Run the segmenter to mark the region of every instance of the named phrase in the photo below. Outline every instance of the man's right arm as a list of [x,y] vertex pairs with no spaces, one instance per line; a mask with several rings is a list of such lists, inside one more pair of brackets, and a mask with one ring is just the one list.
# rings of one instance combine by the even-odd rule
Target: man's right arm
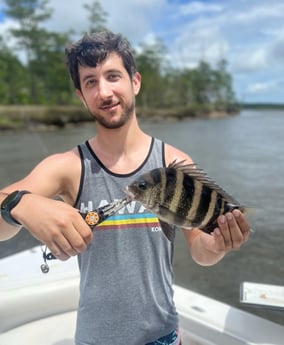
[[[14,226],[9,224],[2,219],[1,214],[0,217],[0,241],[5,240],[7,240],[14,236],[20,231],[21,227],[20,225],[18,226]],[[6,199],[9,194],[8,192],[0,191],[0,205]]]
[[[54,255],[61,260],[65,260],[74,255],[86,250],[87,246],[92,240],[92,232],[79,213],[75,208],[71,206],[76,193],[75,188],[80,177],[80,161],[74,152],[68,152],[68,153],[50,156],[37,165],[33,171],[23,179],[1,190],[0,199],[1,202],[11,193],[17,190],[26,190],[31,192],[31,194],[25,194],[16,206],[12,209],[10,213],[12,217],[29,231],[31,235],[47,246]],[[6,221],[0,218],[0,240],[6,240],[17,234],[21,227],[9,225]],[[66,196],[65,202],[53,199],[53,196]],[[69,195],[73,188],[73,198]]]

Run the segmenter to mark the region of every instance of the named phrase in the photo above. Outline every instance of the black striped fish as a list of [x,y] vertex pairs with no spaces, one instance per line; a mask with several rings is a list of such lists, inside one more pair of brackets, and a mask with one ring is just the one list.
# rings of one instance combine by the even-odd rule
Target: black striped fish
[[221,215],[236,209],[244,213],[247,209],[226,192],[211,179],[207,175],[203,170],[197,168],[195,164],[185,164],[185,161],[178,162],[174,161],[167,168],[156,168],[142,175],[135,181],[126,187],[126,193],[129,199],[141,202],[143,206],[152,211],[159,218],[164,232],[167,238],[172,241],[174,236],[174,229],[169,224],[185,228],[192,228],[197,227],[207,233],[212,232],[217,225],[217,218]]

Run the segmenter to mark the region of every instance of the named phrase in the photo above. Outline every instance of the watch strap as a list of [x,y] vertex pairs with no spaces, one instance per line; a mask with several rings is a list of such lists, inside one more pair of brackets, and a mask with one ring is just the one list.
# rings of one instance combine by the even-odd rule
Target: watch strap
[[26,190],[21,190],[23,191],[15,191],[10,194],[5,198],[1,204],[1,216],[7,223],[11,225],[16,226],[23,225],[17,221],[10,213],[13,208],[18,204],[23,196],[23,195],[27,194],[31,194],[32,193]]

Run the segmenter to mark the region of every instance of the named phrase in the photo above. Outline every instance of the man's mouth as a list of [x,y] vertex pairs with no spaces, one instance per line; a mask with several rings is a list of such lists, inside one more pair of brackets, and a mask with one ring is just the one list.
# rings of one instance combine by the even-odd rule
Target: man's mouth
[[106,104],[105,104],[100,107],[101,110],[111,110],[115,108],[115,107],[119,105],[119,102],[116,103]]

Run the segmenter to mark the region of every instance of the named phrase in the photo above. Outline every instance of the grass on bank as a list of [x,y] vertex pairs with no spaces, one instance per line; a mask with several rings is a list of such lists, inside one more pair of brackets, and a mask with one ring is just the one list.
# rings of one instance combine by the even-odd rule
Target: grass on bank
[[[42,126],[64,127],[68,124],[73,124],[91,121],[91,117],[84,107],[82,105],[66,106],[50,106],[32,105],[6,106],[0,105],[0,130],[32,129]],[[211,105],[195,105],[190,107],[185,107],[161,109],[137,108],[137,113],[138,117],[156,119],[158,120],[171,118],[179,120],[186,118],[211,117],[226,116],[226,115],[236,113],[236,109],[232,109],[228,111],[217,111],[213,109]]]

